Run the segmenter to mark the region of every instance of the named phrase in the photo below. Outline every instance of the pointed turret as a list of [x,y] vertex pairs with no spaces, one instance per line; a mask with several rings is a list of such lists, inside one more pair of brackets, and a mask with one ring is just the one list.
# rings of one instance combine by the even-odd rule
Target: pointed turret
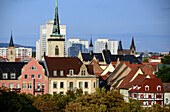
[[60,33],[59,19],[58,12],[58,0],[56,0],[55,14],[54,22],[53,27],[53,31],[51,36],[62,36]]
[[92,54],[93,54],[93,49],[92,38],[92,34],[91,37],[89,48],[89,53]]
[[9,47],[14,47],[12,35],[12,31],[11,33],[11,37],[10,40]]
[[108,50],[107,41],[105,45],[105,50]]
[[130,48],[131,51],[134,47],[134,51],[136,48],[134,44],[134,37],[132,37],[132,42]]
[[123,50],[122,45],[121,39],[119,42],[118,51],[119,51]]

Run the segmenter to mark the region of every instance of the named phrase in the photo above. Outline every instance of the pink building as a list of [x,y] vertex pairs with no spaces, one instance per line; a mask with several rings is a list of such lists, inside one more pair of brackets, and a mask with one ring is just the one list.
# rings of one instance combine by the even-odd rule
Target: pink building
[[41,94],[49,93],[48,92],[48,77],[44,74],[46,74],[45,68],[43,63],[38,63],[33,57],[28,63],[20,62],[4,62],[0,63],[0,86],[6,87],[11,89],[12,90],[16,90],[19,92],[24,93],[22,92],[29,93],[30,93],[34,95]]

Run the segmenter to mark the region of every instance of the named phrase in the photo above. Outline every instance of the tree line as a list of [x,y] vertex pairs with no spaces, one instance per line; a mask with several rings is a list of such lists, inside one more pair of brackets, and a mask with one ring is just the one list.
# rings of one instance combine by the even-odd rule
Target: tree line
[[27,94],[23,93],[19,94],[16,92],[8,91],[8,89],[4,88],[0,88],[0,106],[1,112],[65,112],[63,111],[70,112],[120,112],[169,112],[170,110],[170,105],[167,105],[162,107],[158,104],[153,105],[151,108],[142,108],[141,103],[140,101],[132,99],[129,99],[129,103],[125,102],[123,99],[123,95],[120,94],[116,91],[107,91],[107,94],[105,88],[99,89],[101,88],[97,88],[95,93],[91,94],[83,94],[83,93],[82,89],[77,89],[76,91],[68,90],[65,95],[57,94],[52,95],[50,94],[46,94],[35,96],[31,94]]

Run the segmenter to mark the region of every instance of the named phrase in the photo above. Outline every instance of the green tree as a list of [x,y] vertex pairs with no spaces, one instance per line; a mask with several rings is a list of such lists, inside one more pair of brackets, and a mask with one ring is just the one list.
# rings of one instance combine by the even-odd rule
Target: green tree
[[149,62],[148,58],[144,58],[142,62]]
[[170,56],[163,56],[165,57],[161,59],[161,62],[164,64],[170,64]]
[[161,78],[162,82],[170,82],[170,67],[166,67],[164,64],[161,70],[160,68],[157,73],[156,71],[156,76],[157,78]]

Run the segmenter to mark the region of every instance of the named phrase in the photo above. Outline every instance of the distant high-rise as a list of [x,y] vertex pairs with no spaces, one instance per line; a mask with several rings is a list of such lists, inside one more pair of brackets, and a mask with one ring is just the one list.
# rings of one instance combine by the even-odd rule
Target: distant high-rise
[[67,55],[70,57],[77,57],[79,52],[80,51],[84,53],[87,53],[88,51],[88,47],[89,49],[88,45],[88,41],[87,40],[73,39],[68,39],[67,42]]
[[102,39],[97,39],[95,42],[95,53],[101,53],[103,49],[104,51],[105,47],[105,46],[107,42],[107,49],[110,50],[111,54],[117,54],[117,48],[118,44],[116,40]]
[[41,60],[41,51],[39,50],[41,50],[40,46],[41,48],[40,41],[39,39],[37,42],[36,40],[36,58],[37,60]]

